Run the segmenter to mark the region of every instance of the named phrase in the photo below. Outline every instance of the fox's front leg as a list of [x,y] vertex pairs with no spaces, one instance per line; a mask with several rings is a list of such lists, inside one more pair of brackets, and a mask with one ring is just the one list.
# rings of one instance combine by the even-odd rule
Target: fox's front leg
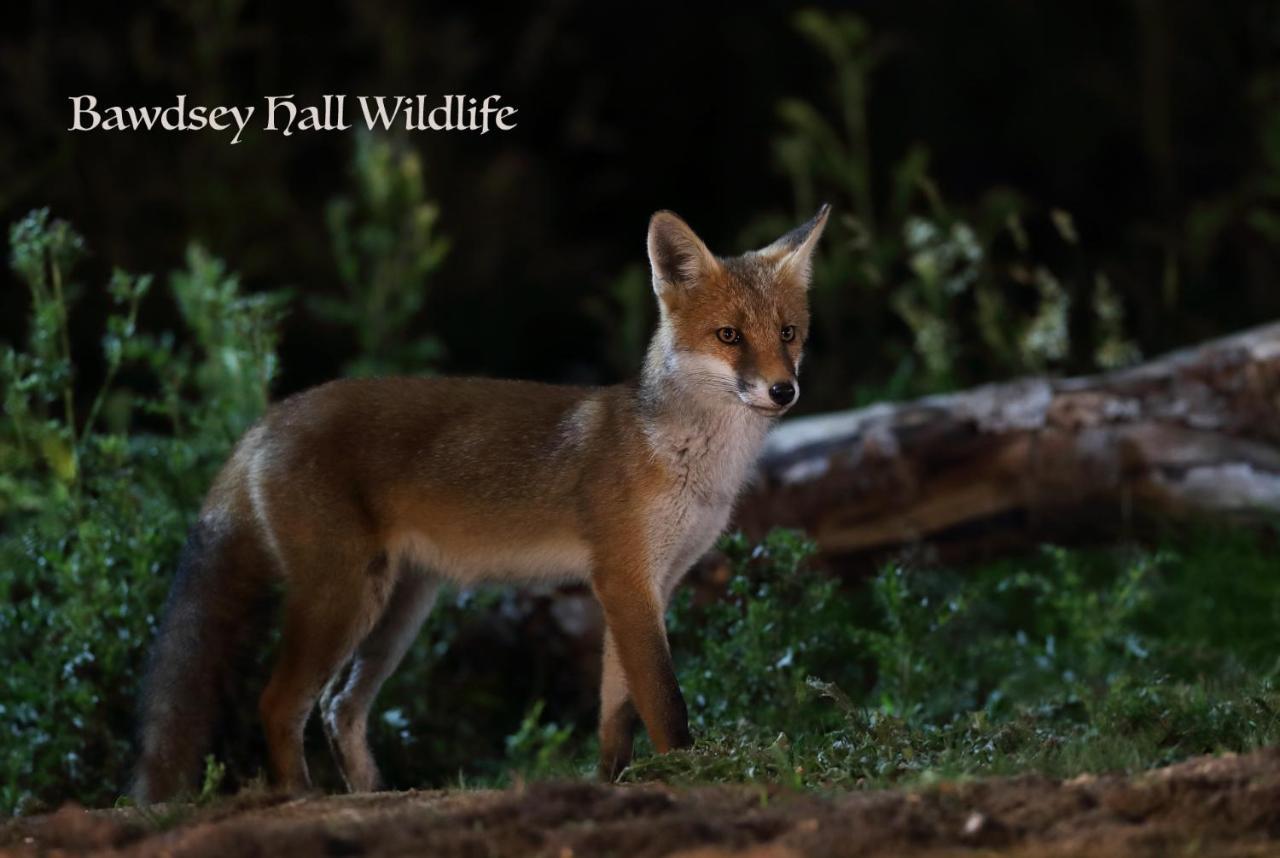
[[631,761],[634,717],[638,712],[658,753],[692,745],[685,702],[678,686],[667,640],[661,599],[645,564],[617,562],[600,566],[592,581],[605,613],[606,629],[602,676],[600,737],[601,743],[600,776],[612,779]]

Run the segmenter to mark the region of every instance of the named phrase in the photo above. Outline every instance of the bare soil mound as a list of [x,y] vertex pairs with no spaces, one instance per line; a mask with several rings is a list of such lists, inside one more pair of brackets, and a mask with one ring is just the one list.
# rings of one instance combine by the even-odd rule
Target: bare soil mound
[[46,816],[15,820],[0,828],[0,850],[13,855],[68,853],[150,856],[344,856],[420,854],[434,856],[679,856],[683,858],[990,854],[1051,856],[1280,855],[1280,748],[1240,756],[1204,757],[1134,777],[1084,776],[1063,782],[1033,776],[936,785],[912,790],[858,791],[823,795],[752,786],[676,788],[660,785],[610,786],[587,782],[542,784],[504,791],[421,791],[326,797],[242,796],[211,807],[88,811],[70,806]]

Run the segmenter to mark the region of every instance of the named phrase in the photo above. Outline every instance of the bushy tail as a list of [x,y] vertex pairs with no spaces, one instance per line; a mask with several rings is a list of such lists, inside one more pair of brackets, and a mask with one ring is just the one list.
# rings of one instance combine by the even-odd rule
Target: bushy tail
[[140,738],[141,753],[130,792],[136,802],[149,803],[170,799],[193,789],[226,702],[226,691],[231,685],[247,644],[256,633],[270,570],[255,538],[201,521],[192,528],[181,556],[145,676],[140,703]]

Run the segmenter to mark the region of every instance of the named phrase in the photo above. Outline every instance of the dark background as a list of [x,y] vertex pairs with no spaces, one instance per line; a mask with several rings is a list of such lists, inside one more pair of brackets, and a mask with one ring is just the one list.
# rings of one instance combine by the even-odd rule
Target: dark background
[[[781,97],[831,104],[831,67],[793,30],[793,4],[604,3],[564,0],[543,5],[385,2],[269,3],[203,0],[142,6],[44,3],[7,9],[0,44],[0,214],[7,223],[43,204],[82,230],[93,254],[79,272],[87,297],[75,320],[77,362],[93,375],[110,266],[165,273],[180,266],[187,241],[197,238],[239,272],[251,290],[290,287],[305,295],[340,289],[324,221],[325,203],[348,187],[354,132],[278,135],[250,129],[239,146],[222,133],[68,133],[71,95],[94,93],[101,105],[169,105],[180,92],[194,104],[259,105],[265,95],[293,93],[302,105],[323,95],[498,94],[519,110],[515,132],[487,134],[423,133],[412,136],[453,248],[434,280],[419,324],[448,347],[438,370],[547,379],[614,380],[598,359],[613,332],[587,310],[628,263],[643,263],[645,219],[656,208],[675,208],[721,253],[742,249],[743,231],[765,212],[801,216],[771,151]],[[917,140],[930,148],[932,176],[953,204],[962,205],[994,187],[1013,187],[1034,205],[1071,211],[1092,265],[1106,272],[1124,300],[1131,332],[1146,354],[1280,315],[1280,292],[1269,218],[1280,168],[1280,15],[1274,2],[988,2],[867,2],[842,4],[865,19],[885,56],[874,77],[869,109],[873,165],[885,167]],[[355,348],[348,333],[295,308],[286,324],[279,394],[334,376]],[[7,272],[0,300],[0,338],[15,339],[23,329],[26,298]],[[1191,242],[1187,226],[1207,206],[1226,223],[1206,249]],[[150,301],[143,325],[172,325],[168,298]],[[868,384],[893,369],[873,363],[857,370]]]

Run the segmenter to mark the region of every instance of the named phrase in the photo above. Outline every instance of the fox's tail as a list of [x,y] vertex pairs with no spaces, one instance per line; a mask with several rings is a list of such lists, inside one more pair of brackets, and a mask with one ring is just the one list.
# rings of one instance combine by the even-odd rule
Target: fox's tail
[[146,671],[140,702],[140,757],[129,792],[136,802],[149,803],[169,799],[193,788],[203,758],[212,744],[213,732],[226,707],[228,689],[232,687],[246,646],[258,630],[261,604],[268,588],[270,566],[254,536],[202,520],[194,525],[183,550]]

